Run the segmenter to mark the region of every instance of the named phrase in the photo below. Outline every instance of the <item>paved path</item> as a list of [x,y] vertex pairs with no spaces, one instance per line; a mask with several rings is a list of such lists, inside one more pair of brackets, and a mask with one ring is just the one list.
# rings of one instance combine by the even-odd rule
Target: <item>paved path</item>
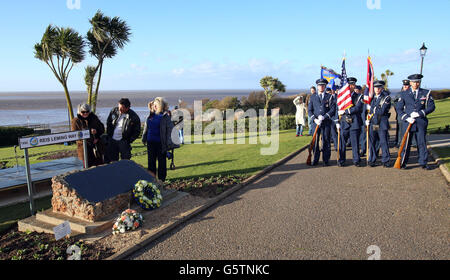
[[[418,167],[413,148],[411,169],[405,170],[349,166],[342,168],[337,167],[333,151],[331,167],[310,167],[305,165],[307,152],[302,153],[285,164],[277,168],[259,180],[227,198],[218,204],[159,239],[131,257],[135,259],[368,259],[367,248],[374,244],[381,249],[381,259],[450,259],[450,225],[449,188],[438,167],[428,172]],[[396,153],[393,149],[392,156],[394,162]]]
[[427,138],[428,146],[431,146],[432,148],[439,147],[446,147],[450,146],[450,134],[434,134],[430,135],[427,135]]

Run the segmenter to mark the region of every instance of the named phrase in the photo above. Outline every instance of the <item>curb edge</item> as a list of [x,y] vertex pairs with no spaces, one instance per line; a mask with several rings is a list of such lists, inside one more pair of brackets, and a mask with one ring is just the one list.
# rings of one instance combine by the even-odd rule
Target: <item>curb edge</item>
[[308,144],[290,154],[248,178],[243,182],[226,191],[214,198],[207,200],[205,204],[197,208],[192,209],[186,212],[193,211],[188,214],[177,221],[167,224],[162,229],[155,233],[149,233],[146,238],[144,234],[142,241],[136,244],[123,249],[111,256],[103,260],[122,260],[144,247],[164,234],[168,233],[181,224],[188,221],[206,210],[232,194],[240,190],[246,186],[256,181],[277,167],[285,163],[307,149],[310,145]]

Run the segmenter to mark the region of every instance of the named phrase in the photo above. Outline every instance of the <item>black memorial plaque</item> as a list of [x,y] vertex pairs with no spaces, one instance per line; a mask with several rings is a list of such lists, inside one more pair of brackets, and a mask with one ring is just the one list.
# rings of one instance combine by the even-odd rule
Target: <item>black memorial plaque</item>
[[111,164],[102,166],[68,175],[64,179],[72,189],[73,189],[83,198],[93,203],[101,202],[127,192],[133,190],[135,184],[140,180],[145,180],[149,182],[154,182],[157,180],[143,168],[134,162],[129,160],[122,160]]

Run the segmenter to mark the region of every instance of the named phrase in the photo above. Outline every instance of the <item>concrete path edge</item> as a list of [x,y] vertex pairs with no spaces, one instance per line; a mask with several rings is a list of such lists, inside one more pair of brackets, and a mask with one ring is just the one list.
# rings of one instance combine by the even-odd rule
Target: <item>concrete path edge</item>
[[435,160],[438,165],[441,172],[446,179],[448,184],[449,182],[450,184],[450,172],[447,167],[437,153],[430,147],[428,147],[430,152],[430,153]]
[[138,244],[132,245],[123,249],[104,260],[121,260],[126,258],[155,240],[174,229],[179,225],[188,221],[206,210],[237,191],[261,178],[275,168],[285,163],[307,149],[309,144],[290,154],[271,165],[265,168],[261,171],[245,180],[243,183],[237,185],[217,196],[208,200],[204,205],[187,211],[187,214],[177,221],[167,224],[158,230],[143,236]]

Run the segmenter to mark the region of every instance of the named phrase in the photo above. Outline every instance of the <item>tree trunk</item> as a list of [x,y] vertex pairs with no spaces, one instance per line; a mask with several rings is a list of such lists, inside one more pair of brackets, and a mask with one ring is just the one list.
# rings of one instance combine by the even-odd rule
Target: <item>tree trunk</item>
[[88,96],[87,100],[87,104],[92,107],[92,83],[90,83],[87,87],[87,92]]
[[99,88],[102,75],[103,60],[99,61],[100,66],[98,75],[98,79],[96,87],[96,90],[93,96],[92,105],[93,108],[92,111],[93,112],[95,113],[96,111],[96,107],[97,103],[98,95]]
[[269,103],[270,101],[266,96],[266,101],[264,111],[264,117],[267,117],[269,107]]
[[65,93],[68,109],[69,113],[70,123],[71,123],[74,117],[74,114],[71,99],[70,97],[68,88],[66,82],[63,82],[63,86]]

